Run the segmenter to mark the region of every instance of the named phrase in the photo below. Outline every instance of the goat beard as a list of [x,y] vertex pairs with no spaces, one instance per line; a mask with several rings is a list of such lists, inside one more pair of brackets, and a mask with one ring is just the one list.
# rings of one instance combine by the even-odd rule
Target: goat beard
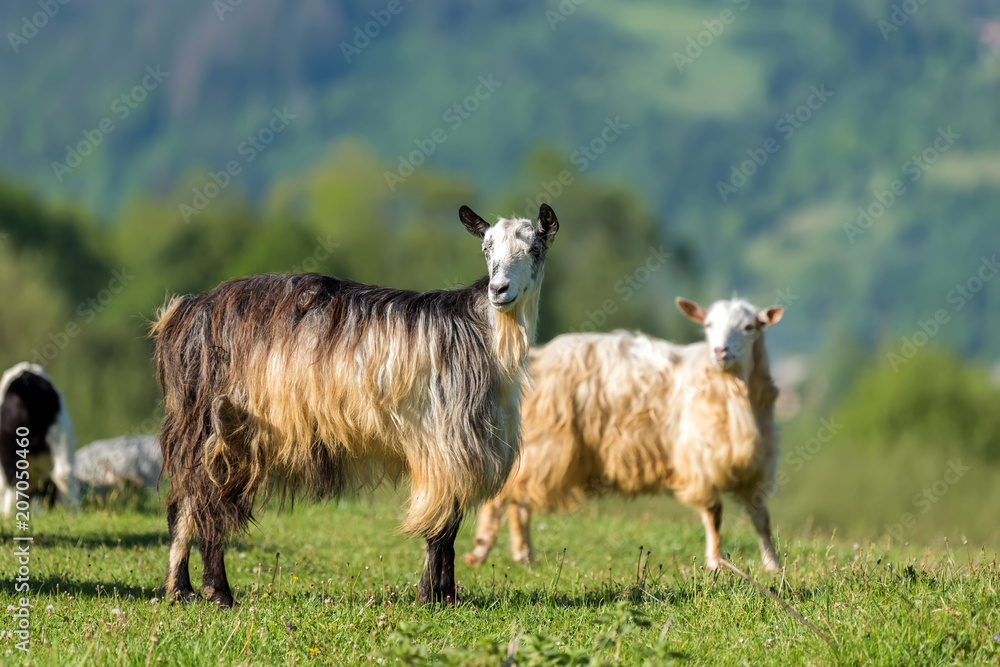
[[495,337],[496,355],[500,369],[507,375],[509,381],[525,374],[527,357],[530,346],[534,343],[538,313],[538,293],[536,292],[515,305],[511,310],[505,312],[495,311]]

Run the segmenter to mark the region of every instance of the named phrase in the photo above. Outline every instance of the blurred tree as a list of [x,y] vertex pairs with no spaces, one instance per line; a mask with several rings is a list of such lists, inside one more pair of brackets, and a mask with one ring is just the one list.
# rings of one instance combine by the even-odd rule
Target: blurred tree
[[24,189],[0,183],[0,234],[4,235],[3,241],[12,252],[29,255],[52,276],[55,282],[65,289],[71,300],[78,301],[91,293],[105,281],[109,271],[103,246],[104,235],[85,218],[68,209],[53,209],[45,206],[35,195]]
[[[20,361],[46,362],[46,357],[42,350],[46,345],[57,346],[66,323],[66,315],[69,311],[67,295],[48,278],[45,262],[29,253],[15,254],[6,239],[0,239],[0,291],[3,295],[0,322],[0,372]],[[56,343],[50,339],[50,334],[56,339]]]
[[550,203],[560,220],[560,232],[547,261],[544,293],[540,306],[540,340],[547,340],[562,333],[585,331],[609,331],[616,328],[640,329],[654,335],[676,337],[680,328],[673,298],[682,293],[701,298],[701,290],[693,291],[696,272],[692,249],[683,241],[667,233],[667,225],[658,220],[651,205],[625,184],[609,183],[582,174],[563,151],[551,146],[536,149],[527,156],[516,190],[501,200],[500,212],[535,219],[540,202]]
[[848,435],[871,447],[888,449],[937,450],[965,452],[989,460],[1000,460],[1000,389],[984,369],[965,363],[953,352],[928,347],[917,349],[912,358],[902,357],[903,362],[890,363],[884,354],[871,361],[867,370],[861,373],[835,413]]
[[392,168],[380,162],[364,144],[350,140],[334,145],[323,161],[301,174],[296,174],[278,182],[270,195],[266,210],[269,219],[298,219],[309,229],[312,241],[301,257],[300,264],[312,256],[329,254],[324,270],[340,277],[409,289],[426,290],[473,282],[486,272],[476,241],[460,225],[457,212],[461,203],[467,203],[477,210],[472,188],[459,177],[438,173],[428,166],[418,167],[392,194],[386,184],[385,171]]

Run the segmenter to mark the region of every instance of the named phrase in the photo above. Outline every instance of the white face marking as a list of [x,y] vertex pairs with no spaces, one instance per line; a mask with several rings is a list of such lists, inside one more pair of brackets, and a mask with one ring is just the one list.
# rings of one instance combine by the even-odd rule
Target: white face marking
[[761,326],[757,319],[757,310],[748,302],[737,299],[715,302],[708,310],[704,323],[709,352],[715,362],[724,369],[740,368],[746,370],[752,366],[753,346],[760,334]]
[[489,298],[493,306],[501,312],[511,309],[520,298],[538,288],[541,278],[542,244],[534,227],[530,221],[525,219],[501,219],[488,229],[483,240],[483,246],[490,278],[489,291]]

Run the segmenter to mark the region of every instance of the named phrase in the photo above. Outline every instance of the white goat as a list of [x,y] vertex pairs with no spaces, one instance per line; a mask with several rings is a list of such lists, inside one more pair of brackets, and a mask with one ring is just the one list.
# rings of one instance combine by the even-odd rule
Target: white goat
[[667,492],[699,510],[706,532],[706,566],[713,570],[720,565],[721,494],[729,491],[745,505],[756,528],[765,569],[777,570],[777,556],[772,541],[765,491],[774,474],[778,450],[773,410],[777,392],[769,372],[763,329],[780,321],[784,309],[777,305],[759,311],[742,299],[718,301],[707,311],[694,302],[679,298],[676,304],[689,319],[704,325],[707,341],[683,346],[628,332],[562,335],[529,355],[534,384],[522,401],[522,447],[519,470],[480,514],[473,551],[464,557],[471,566],[481,563],[494,545],[505,505],[509,505],[513,556],[518,562],[532,559],[529,525],[532,510],[572,508],[580,495],[615,490],[627,495]]

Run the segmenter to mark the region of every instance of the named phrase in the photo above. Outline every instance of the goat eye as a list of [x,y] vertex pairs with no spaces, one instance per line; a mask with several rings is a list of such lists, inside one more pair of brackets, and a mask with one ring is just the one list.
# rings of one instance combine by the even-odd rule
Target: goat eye
[[744,326],[744,330],[745,332],[749,332],[753,330],[753,328],[754,328],[752,324],[748,324]]

